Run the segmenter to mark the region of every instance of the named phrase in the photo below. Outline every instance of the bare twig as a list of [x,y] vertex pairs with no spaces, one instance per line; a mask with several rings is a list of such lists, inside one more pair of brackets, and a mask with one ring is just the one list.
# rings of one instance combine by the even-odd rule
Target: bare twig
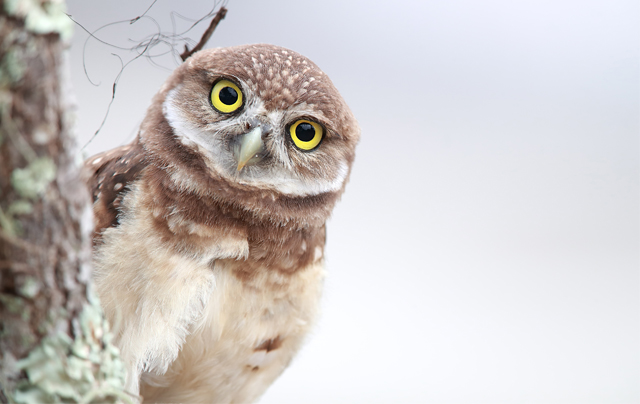
[[185,44],[185,50],[180,56],[183,61],[184,61],[194,53],[202,49],[207,42],[210,38],[213,32],[219,23],[226,15],[227,10],[225,7],[221,7],[212,20],[209,26],[203,35],[199,43],[190,51]]

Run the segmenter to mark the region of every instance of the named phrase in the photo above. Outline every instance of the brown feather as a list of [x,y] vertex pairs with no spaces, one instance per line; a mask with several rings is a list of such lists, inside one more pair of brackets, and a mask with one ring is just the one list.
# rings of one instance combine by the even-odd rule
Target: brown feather
[[124,195],[129,191],[129,185],[136,180],[140,173],[147,166],[144,150],[137,139],[131,144],[119,147],[92,157],[85,162],[84,169],[84,177],[92,196],[95,222],[93,237],[94,245],[100,241],[102,232],[109,227],[118,226],[118,216]]

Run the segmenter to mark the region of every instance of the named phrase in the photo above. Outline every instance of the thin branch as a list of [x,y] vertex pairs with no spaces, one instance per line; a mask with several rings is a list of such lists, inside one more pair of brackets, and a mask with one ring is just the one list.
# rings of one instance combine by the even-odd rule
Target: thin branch
[[210,25],[204,33],[199,43],[190,51],[185,44],[185,50],[180,56],[183,61],[184,61],[194,53],[201,50],[208,41],[219,23],[226,15],[227,10],[225,7],[221,7],[212,20]]
[[[220,21],[225,17],[227,10],[225,6],[228,0],[215,0],[212,8],[206,15],[196,20],[188,19],[174,12],[171,13],[173,32],[169,33],[163,32],[158,22],[147,14],[158,1],[153,0],[144,13],[132,19],[118,21],[104,25],[93,31],[89,30],[67,14],[71,20],[88,34],[83,47],[83,66],[86,76],[90,83],[96,86],[101,83],[94,83],[89,76],[85,59],[87,46],[91,38],[107,46],[123,51],[132,51],[138,54],[125,64],[119,55],[112,54],[120,59],[121,68],[113,83],[112,96],[101,124],[90,139],[82,148],[83,151],[99,134],[106,122],[111,107],[115,100],[117,84],[125,68],[132,62],[141,57],[147,58],[152,64],[162,67],[153,59],[170,53],[178,64],[177,56],[183,61],[194,53],[203,48]],[[125,23],[133,24],[141,20],[146,20],[155,24],[157,32],[138,41],[130,40],[136,44],[131,47],[119,46],[108,42],[98,37],[97,33],[105,28]],[[213,19],[199,42],[190,52],[186,43],[184,54],[179,55],[174,41],[184,41],[190,43],[195,42],[184,36],[199,24],[213,15]],[[180,33],[175,33],[176,27],[174,15],[186,20],[193,22],[188,29]],[[167,45],[171,50],[152,54],[151,50],[160,45]],[[220,3],[220,10],[214,12]]]
[[130,60],[125,64],[122,63],[122,58],[118,55],[113,53],[111,54],[119,59],[121,64],[121,68],[119,72],[114,81],[112,89],[112,97],[109,103],[107,108],[106,113],[100,126],[86,144],[82,148],[83,151],[95,138],[99,133],[103,127],[109,114],[110,109],[115,100],[116,92],[117,85],[121,76],[123,73],[125,68],[131,63],[145,54],[146,53],[151,43],[151,41],[140,54],[137,56]]
[[154,0],[153,2],[147,9],[143,14],[131,20],[130,19],[130,24],[132,24],[136,22],[141,18],[145,16],[150,9],[154,6],[157,1],[158,0]]

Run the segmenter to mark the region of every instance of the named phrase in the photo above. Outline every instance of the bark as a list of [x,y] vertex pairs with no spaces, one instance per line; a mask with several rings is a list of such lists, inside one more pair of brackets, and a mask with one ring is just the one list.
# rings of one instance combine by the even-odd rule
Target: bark
[[62,74],[65,43],[72,26],[57,0],[0,0],[0,381],[2,402],[79,402],[132,401],[122,391],[124,369],[110,340],[110,335],[96,299],[92,297],[90,286],[91,256],[89,235],[93,225],[88,193],[79,176],[79,159],[71,133],[65,85]]

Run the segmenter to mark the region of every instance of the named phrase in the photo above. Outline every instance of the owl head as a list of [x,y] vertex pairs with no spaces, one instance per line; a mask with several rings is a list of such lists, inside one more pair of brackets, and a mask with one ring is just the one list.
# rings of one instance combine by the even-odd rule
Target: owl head
[[325,220],[342,191],[349,176],[360,131],[355,118],[332,82],[313,62],[296,52],[272,45],[258,44],[200,51],[189,58],[173,73],[156,96],[141,127],[140,139],[155,164],[169,174],[176,190],[214,199],[254,213],[285,221],[303,217],[306,221]]

